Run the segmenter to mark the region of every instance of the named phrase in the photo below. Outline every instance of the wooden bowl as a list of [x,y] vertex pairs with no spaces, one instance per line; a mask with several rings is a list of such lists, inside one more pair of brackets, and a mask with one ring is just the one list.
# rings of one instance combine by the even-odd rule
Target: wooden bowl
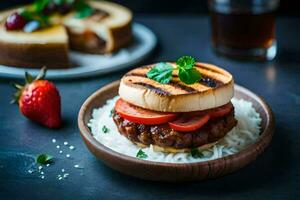
[[219,177],[233,172],[245,166],[255,160],[258,155],[261,154],[270,142],[274,132],[274,118],[271,110],[265,101],[250,91],[240,86],[235,85],[235,97],[244,99],[252,102],[255,109],[259,112],[262,119],[261,130],[261,136],[259,140],[245,149],[232,155],[210,161],[194,163],[187,163],[181,164],[156,162],[143,160],[121,154],[112,150],[100,143],[93,137],[87,124],[91,118],[92,110],[103,106],[107,100],[117,95],[118,92],[119,80],[103,87],[90,96],[84,103],[81,108],[78,117],[78,125],[83,139],[88,148],[96,157],[101,159],[104,163],[112,168],[125,174],[147,180],[164,181],[188,181],[210,179]]

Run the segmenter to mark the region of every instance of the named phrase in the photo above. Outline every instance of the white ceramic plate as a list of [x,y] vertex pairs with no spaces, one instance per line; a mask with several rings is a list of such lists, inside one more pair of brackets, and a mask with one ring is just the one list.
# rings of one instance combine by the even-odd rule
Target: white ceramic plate
[[[153,50],[156,45],[157,41],[156,37],[152,31],[146,27],[140,24],[134,23],[133,26],[134,42],[129,46],[113,54],[109,55],[100,55],[86,54],[75,52],[70,52],[70,57],[71,61],[76,67],[65,69],[49,69],[47,73],[47,79],[56,79],[77,78],[98,75],[110,72],[124,68],[137,63],[144,59]],[[37,75],[40,69],[19,68],[1,65],[0,66],[0,77],[5,78],[23,78],[26,70],[33,75]]]

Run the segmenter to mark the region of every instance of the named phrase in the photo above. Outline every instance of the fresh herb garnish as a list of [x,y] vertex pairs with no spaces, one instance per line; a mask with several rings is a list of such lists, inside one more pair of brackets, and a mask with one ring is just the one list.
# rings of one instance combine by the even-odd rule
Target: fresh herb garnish
[[172,77],[172,73],[174,69],[170,64],[166,63],[158,63],[147,73],[147,77],[156,81],[160,83],[165,84],[169,83]]
[[136,156],[137,158],[144,159],[148,157],[148,155],[141,149],[137,152]]
[[85,1],[87,0],[35,0],[32,4],[21,11],[20,14],[23,17],[29,22],[30,21],[34,21],[39,22],[39,23],[41,27],[48,26],[50,25],[49,19],[49,15],[53,14],[57,12],[62,13],[60,14],[65,14],[71,11],[75,11],[75,17],[78,18],[84,18],[89,16],[93,14],[94,12],[94,8],[90,6],[91,5]]
[[188,70],[189,69],[193,68],[195,64],[195,59],[193,57],[189,56],[183,56],[179,58],[176,62],[176,63],[179,68],[183,68]]
[[51,1],[52,0],[35,0],[34,3],[24,9],[20,12],[20,15],[25,18],[28,22],[34,21],[39,23],[39,27],[42,26],[48,26],[49,24],[49,20],[48,16],[43,13],[43,11],[48,5]]
[[178,76],[180,80],[181,81],[186,84],[193,84],[200,80],[201,79],[201,75],[199,71],[194,67],[195,65],[195,60],[193,57],[189,56],[184,56],[180,58],[179,58],[176,63],[176,67],[174,67],[169,64],[164,62],[160,63],[157,64],[148,71],[147,76],[147,77],[156,81],[163,84],[166,84],[170,82],[172,78],[172,73],[174,70],[178,70]]
[[112,109],[110,112],[109,117],[112,117],[115,112],[115,109]]
[[197,69],[193,68],[187,70],[183,68],[179,68],[179,77],[180,81],[181,81],[187,84],[193,84],[200,80],[201,76],[200,72]]
[[193,148],[192,150],[191,148],[191,156],[194,158],[203,158],[204,157],[203,153],[198,150],[197,148]]
[[104,125],[102,128],[102,132],[104,133],[108,133],[109,131],[109,129]]
[[39,155],[38,155],[36,159],[36,163],[44,165],[45,164],[47,164],[53,162],[53,156],[52,156],[48,154],[41,154]]
[[48,6],[48,4],[52,1],[50,0],[35,0],[33,4],[32,3],[32,8],[30,8],[36,12],[40,12],[44,10],[44,8]]
[[76,2],[75,0],[74,6],[76,13],[75,12],[75,17],[81,19],[89,16],[93,14],[95,10],[94,9],[94,8],[89,5],[89,4],[84,1],[86,0],[77,0]]

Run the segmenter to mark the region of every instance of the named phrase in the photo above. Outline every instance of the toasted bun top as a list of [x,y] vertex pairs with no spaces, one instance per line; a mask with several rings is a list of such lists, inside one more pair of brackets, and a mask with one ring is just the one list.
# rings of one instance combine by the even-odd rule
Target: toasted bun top
[[[221,106],[228,103],[233,96],[234,88],[234,81],[232,75],[228,72],[211,64],[201,63],[196,63],[196,69],[201,73],[202,77],[200,81],[194,84],[190,85],[185,84],[179,80],[177,73],[174,69],[172,80],[167,84],[162,84],[146,77],[146,73],[155,65],[149,65],[134,69],[125,74],[121,80],[119,90],[119,94],[122,99],[134,105],[147,109],[165,112],[186,112],[204,110]],[[174,66],[174,63],[168,63]]]

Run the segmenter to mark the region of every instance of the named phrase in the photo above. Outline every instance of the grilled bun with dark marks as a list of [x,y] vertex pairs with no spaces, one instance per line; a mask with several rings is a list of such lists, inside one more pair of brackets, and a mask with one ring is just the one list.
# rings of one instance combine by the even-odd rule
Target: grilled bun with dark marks
[[[146,74],[154,65],[149,65],[134,69],[125,74],[121,81],[119,89],[119,94],[122,99],[134,105],[150,110],[166,112],[186,112],[204,110],[221,106],[227,104],[233,96],[234,88],[234,81],[232,75],[228,72],[211,64],[201,63],[196,63],[195,68],[201,73],[202,77],[198,82],[190,85],[188,85],[180,81],[178,77],[177,71],[173,71],[173,76],[170,82],[166,84],[162,84],[148,78]],[[176,63],[168,63],[174,67]]]

